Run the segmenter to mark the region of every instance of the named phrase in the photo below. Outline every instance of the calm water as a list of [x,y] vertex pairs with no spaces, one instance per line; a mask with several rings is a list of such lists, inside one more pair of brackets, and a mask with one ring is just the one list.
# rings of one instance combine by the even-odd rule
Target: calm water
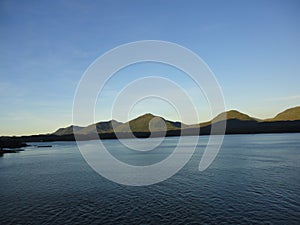
[[[300,224],[300,134],[261,134],[259,135],[236,135],[226,136],[224,143],[217,157],[211,166],[204,172],[198,172],[198,164],[208,137],[201,137],[196,152],[190,161],[181,171],[171,178],[161,183],[144,187],[133,187],[120,185],[107,180],[96,173],[87,165],[77,148],[75,143],[59,142],[51,143],[53,148],[29,148],[23,152],[15,154],[7,154],[0,158],[0,224],[151,224],[296,224]],[[106,146],[110,146],[111,152],[120,159],[136,165],[152,163],[168,155],[177,142],[179,138],[173,137],[166,139],[161,148],[142,156],[122,147],[117,140],[109,140],[105,141]]]

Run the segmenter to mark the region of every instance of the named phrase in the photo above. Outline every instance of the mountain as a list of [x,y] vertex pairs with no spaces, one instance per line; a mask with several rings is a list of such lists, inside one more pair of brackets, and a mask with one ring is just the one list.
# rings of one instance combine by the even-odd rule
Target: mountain
[[273,118],[268,120],[269,121],[289,121],[300,120],[300,106],[292,108],[291,108],[284,111],[278,114]]
[[227,120],[231,119],[235,119],[243,121],[256,121],[258,120],[254,118],[249,116],[249,115],[242,113],[236,110],[229,110],[231,111],[224,112],[215,117],[212,121],[213,122],[217,122],[222,121],[227,119]]
[[119,122],[115,120],[108,121],[104,122],[95,123],[86,127],[71,126],[64,128],[60,128],[52,134],[57,136],[68,135],[73,134],[73,128],[75,128],[78,134],[87,135],[92,134],[96,127],[98,134],[102,134],[115,132],[129,132],[128,125],[133,132],[149,132],[149,125],[152,131],[165,131],[165,127],[168,130],[179,130],[188,126],[180,122],[176,122],[170,121],[158,116],[153,115],[148,113],[134,119],[126,123]]
[[[216,124],[213,134],[222,134],[223,130],[218,128],[225,124],[222,122],[226,119],[226,129],[225,134],[246,134],[269,133],[293,133],[300,132],[300,106],[294,108],[288,109],[280,113],[273,118],[272,119],[264,120],[257,119],[235,110],[231,110],[220,114],[211,120],[205,123],[190,125],[186,125],[180,122],[176,122],[170,121],[158,116],[153,115],[149,113],[136,118],[126,123],[122,123],[114,120],[93,124],[86,127],[72,126],[61,128],[51,134],[47,134],[13,137],[0,137],[0,148],[15,148],[20,146],[27,142],[39,142],[62,141],[88,140],[105,139],[128,138],[132,137],[128,131],[128,124],[136,137],[141,138],[146,138],[153,134],[154,137],[168,136],[195,135],[209,135],[212,131],[212,123]],[[73,128],[81,134],[75,138],[73,133]],[[93,132],[96,127],[98,134],[95,136]],[[117,136],[113,131],[113,126],[115,131],[119,133]],[[150,130],[155,132],[151,135]],[[160,131],[164,131],[167,129],[166,133]],[[198,128],[200,124],[201,129]]]
[[73,130],[76,129],[74,130],[79,131],[83,129],[85,127],[75,126],[71,125],[71,126],[64,128],[60,128],[52,134],[55,135],[60,136],[64,135],[68,135],[73,134]]
[[236,110],[232,110],[221,113],[211,120],[207,122],[193,125],[187,125],[180,122],[176,122],[170,121],[158,116],[148,113],[138,117],[126,123],[122,123],[115,120],[97,123],[87,126],[87,127],[71,126],[64,128],[60,128],[51,135],[61,136],[68,135],[73,135],[73,128],[80,134],[88,136],[93,133],[96,128],[99,135],[100,133],[104,137],[109,137],[114,131],[120,133],[125,133],[130,131],[128,128],[129,126],[132,132],[139,132],[146,133],[150,131],[159,132],[167,130],[177,134],[181,129],[199,129],[199,125],[205,132],[209,132],[212,123],[218,123],[227,119],[227,128],[226,132],[231,133],[240,133],[238,132],[246,133],[248,128],[248,131],[255,134],[255,130],[260,133],[264,131],[272,132],[270,131],[278,132],[281,130],[286,133],[289,129],[294,132],[298,127],[290,124],[286,124],[292,128],[285,129],[281,128],[279,129],[275,128],[280,124],[273,122],[288,121],[293,121],[300,120],[300,106],[294,108],[288,109],[280,113],[272,119],[265,120],[261,120],[240,112]]
[[110,120],[112,121],[100,122],[99,122],[95,124],[90,125],[86,127],[79,131],[80,134],[84,134],[87,135],[93,132],[95,132],[94,131],[96,127],[97,132],[100,133],[108,133],[113,132],[113,128],[115,128],[123,124],[124,123],[119,122],[115,120]]
[[[200,127],[203,127],[211,125],[213,123],[215,123],[226,120],[234,120],[232,119],[243,121],[260,121],[260,120],[249,116],[249,115],[242,113],[236,110],[231,110],[229,111],[228,111],[221,113],[211,120],[207,122],[200,123]],[[195,127],[194,125],[191,126]]]
[[65,135],[69,135],[73,134],[75,128],[76,133],[84,135],[88,135],[94,132],[95,128],[96,129],[98,133],[109,133],[113,132],[113,127],[117,127],[124,124],[115,120],[110,120],[112,121],[101,122],[90,125],[86,127],[73,126],[72,124],[71,126],[64,128],[60,128],[52,134],[55,135],[60,136]]
[[149,127],[151,127],[151,130],[154,131],[176,130],[183,128],[181,127],[186,127],[186,125],[181,123],[182,122],[176,122],[170,121],[158,116],[149,113],[138,117],[128,122],[121,125],[116,128],[116,132],[127,132],[131,131],[127,128],[131,127],[130,128],[132,132],[148,132],[150,131]]

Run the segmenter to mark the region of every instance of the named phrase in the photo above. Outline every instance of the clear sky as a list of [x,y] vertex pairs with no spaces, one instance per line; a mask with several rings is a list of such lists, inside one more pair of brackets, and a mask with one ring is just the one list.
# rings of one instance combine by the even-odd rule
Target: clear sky
[[[13,135],[47,133],[72,123],[72,103],[77,84],[87,67],[98,57],[107,51],[119,45],[134,41],[154,39],[174,42],[190,49],[199,55],[210,67],[221,85],[224,95],[227,109],[237,109],[250,115],[260,118],[272,117],[280,111],[300,104],[300,1],[283,0],[235,1],[173,1],[138,0],[79,1],[28,1],[0,0],[0,7],[0,125],[0,135]],[[175,70],[148,65],[140,66],[119,72],[135,77],[149,75],[166,74],[176,82],[180,82],[189,88],[189,82],[182,81],[181,73],[176,75]],[[124,85],[129,78],[119,73],[119,78],[110,84],[104,98],[96,111],[98,120],[110,120],[110,115],[105,109],[107,104],[113,100],[113,93]],[[160,105],[155,99],[136,108],[133,115],[137,115],[147,111],[168,117],[168,119],[176,119],[166,105],[153,109],[151,105]],[[198,106],[200,121],[208,120],[212,117],[207,110],[201,111],[203,100],[200,96]],[[189,121],[187,116],[183,122],[190,123],[199,121]],[[117,119],[123,121],[121,112]],[[111,96],[109,90],[113,91]]]

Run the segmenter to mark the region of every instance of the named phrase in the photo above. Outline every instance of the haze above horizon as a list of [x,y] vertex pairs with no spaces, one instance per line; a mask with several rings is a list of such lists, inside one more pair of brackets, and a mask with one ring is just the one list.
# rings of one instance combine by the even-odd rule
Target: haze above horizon
[[[300,63],[300,26],[299,1],[211,1],[50,1],[4,1],[0,1],[0,48],[2,52],[0,56],[0,101],[1,106],[0,117],[0,135],[20,135],[44,133],[72,124],[72,104],[77,85],[86,69],[95,59],[116,46],[130,42],[142,40],[160,40],[173,42],[188,48],[200,56],[208,65],[214,73],[223,91],[227,109],[236,109],[249,115],[264,119],[273,117],[283,110],[299,105],[300,99]],[[190,124],[206,121],[212,118],[205,96],[199,91],[183,72],[169,66],[153,63],[146,63],[128,67],[120,71],[109,81],[96,105],[96,121],[106,121],[112,119],[108,109],[119,91],[128,83],[141,77],[152,76],[161,76],[180,84],[191,95],[199,114],[199,121],[190,121],[188,114],[182,116],[181,121]],[[180,120],[173,107],[158,99],[148,99],[137,104],[128,117],[132,118],[147,112],[173,120]],[[127,116],[121,110],[115,119],[121,121],[127,121]],[[134,91],[143,92],[142,88]]]

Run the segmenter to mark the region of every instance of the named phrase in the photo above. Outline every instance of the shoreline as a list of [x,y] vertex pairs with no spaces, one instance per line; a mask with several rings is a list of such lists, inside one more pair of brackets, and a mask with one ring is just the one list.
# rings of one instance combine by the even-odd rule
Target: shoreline
[[[200,128],[189,128],[173,130],[169,130],[165,132],[160,131],[154,132],[135,132],[131,133],[125,132],[121,132],[115,133],[113,132],[83,135],[78,134],[74,135],[75,134],[62,135],[46,134],[23,136],[4,136],[0,137],[0,150],[7,149],[15,149],[19,148],[26,147],[28,142],[43,142],[66,141],[82,141],[102,139],[124,139],[133,138],[132,134],[137,138],[161,137],[184,136],[198,136],[213,135],[224,134],[216,132],[211,135],[211,125]],[[292,121],[261,122],[247,121],[242,121],[234,119],[226,121],[226,128],[225,135],[242,134],[254,134],[277,133],[300,133],[300,120]],[[218,123],[224,123],[224,121],[213,124],[218,126]]]

